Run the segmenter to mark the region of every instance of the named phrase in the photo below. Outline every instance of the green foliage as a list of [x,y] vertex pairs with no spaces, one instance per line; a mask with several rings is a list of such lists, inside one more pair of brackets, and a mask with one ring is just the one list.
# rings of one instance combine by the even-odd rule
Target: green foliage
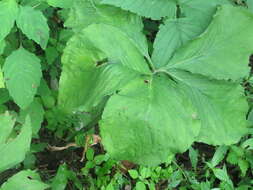
[[[184,2],[182,8],[185,12],[186,18],[178,18],[179,22],[175,20],[169,28],[176,28],[176,30],[171,29],[171,38],[166,34],[166,24],[171,23],[170,19],[160,30],[155,41],[153,62],[146,56],[147,63],[143,58],[144,54],[138,43],[133,42],[130,33],[123,31],[116,25],[112,26],[107,23],[89,25],[80,33],[74,35],[67,45],[63,55],[63,70],[60,83],[59,103],[63,110],[68,111],[82,110],[87,112],[106,96],[112,94],[105,108],[100,125],[103,144],[112,157],[121,160],[127,160],[146,165],[155,165],[164,161],[168,154],[182,152],[188,149],[193,142],[197,141],[215,145],[229,145],[237,142],[246,132],[246,124],[245,115],[248,109],[246,99],[243,95],[243,89],[239,83],[241,79],[248,76],[249,72],[247,60],[252,50],[252,41],[249,37],[252,30],[251,26],[253,18],[247,11],[227,5],[220,7],[214,17],[212,22],[205,32],[196,38],[203,30],[202,26],[197,26],[193,28],[186,27],[188,22],[198,23],[186,15],[187,11],[192,11]],[[187,38],[179,34],[179,39],[173,37],[180,27],[185,27]],[[211,13],[217,3],[203,5]],[[243,27],[243,35],[235,35]],[[241,21],[229,20],[225,18],[232,17]],[[180,24],[180,19],[188,19],[188,21]],[[171,39],[175,39],[175,43],[169,43]],[[233,56],[227,56],[229,52],[233,52]],[[237,49],[239,43],[241,48]],[[223,4],[227,4],[224,0]]]

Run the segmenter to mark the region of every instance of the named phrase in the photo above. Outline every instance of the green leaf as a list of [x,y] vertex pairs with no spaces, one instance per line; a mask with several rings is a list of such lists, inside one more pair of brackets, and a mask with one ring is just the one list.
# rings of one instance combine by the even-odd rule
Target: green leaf
[[242,144],[242,148],[243,148],[246,149],[244,148],[251,150],[253,149],[253,138],[249,138],[251,139],[248,139],[244,142]]
[[25,119],[27,116],[28,114],[31,119],[32,129],[33,136],[38,138],[38,133],[41,127],[41,122],[42,124],[44,117],[43,119],[44,113],[45,113],[43,108],[40,102],[36,99],[25,109],[20,111],[20,122],[24,123]]
[[198,119],[191,116],[196,114],[196,110],[191,103],[184,92],[172,81],[164,76],[160,76],[148,77],[141,77],[137,80],[131,82],[118,93],[112,96],[106,106],[100,124],[100,130],[103,143],[106,149],[113,158],[120,160],[128,160],[137,163],[147,165],[155,165],[167,160],[169,154],[180,152],[184,152],[192,143],[198,134],[200,129],[200,123]]
[[213,157],[211,161],[211,166],[214,168],[216,166],[224,159],[227,152],[228,148],[227,146],[221,146],[217,148]]
[[88,148],[86,152],[86,156],[87,160],[92,161],[94,158],[94,150],[92,148]]
[[75,0],[70,12],[67,20],[64,24],[65,26],[70,27],[74,29],[74,31],[79,32],[83,29],[92,24],[99,24],[99,23],[111,25],[116,27],[126,34],[137,46],[144,56],[149,57],[148,51],[148,47],[147,42],[144,35],[142,31],[143,29],[143,24],[141,18],[135,15],[128,12],[115,7],[104,5],[99,4],[96,0]]
[[247,133],[247,124],[245,115],[247,114],[248,107],[246,98],[244,95],[244,89],[240,84],[222,80],[211,80],[201,75],[193,74],[187,72],[183,72],[178,70],[169,72],[178,83],[184,89],[186,93],[188,98],[190,99],[197,110],[196,114],[193,116],[201,120],[201,124],[202,126],[199,134],[196,140],[202,142],[209,144],[216,145],[228,145],[236,143],[240,140],[241,137]]
[[135,13],[140,15],[141,16],[152,18],[154,20],[158,20],[162,18],[163,17],[169,17],[171,18],[176,16],[176,11],[177,9],[175,0],[163,1],[165,0],[127,0],[129,1],[121,0],[116,0],[118,1],[112,0],[102,0],[102,3],[112,5],[119,7],[120,7],[125,10],[128,10]]
[[192,166],[195,170],[196,170],[198,162],[198,153],[199,155],[198,150],[196,150],[191,147],[190,147],[189,151],[189,155]]
[[51,46],[47,47],[46,51],[45,49],[47,63],[50,65],[53,64],[54,61],[58,58],[59,54],[56,48]]
[[74,1],[72,0],[46,0],[49,5],[54,7],[65,8],[70,8],[73,4]]
[[154,45],[154,51],[152,55],[152,59],[156,67],[158,68],[166,65],[177,49],[183,45],[190,40],[191,40],[199,35],[203,32],[203,30],[200,25],[196,20],[187,18],[181,18],[177,19],[169,19],[165,21],[164,25],[161,25],[158,33],[155,40]]
[[227,157],[226,161],[229,163],[234,165],[238,164],[239,156],[232,150],[230,150]]
[[40,64],[40,60],[33,54],[29,52],[22,48],[21,48],[11,53],[11,55],[7,57],[6,61],[3,68],[4,74],[5,79],[7,79],[6,82],[7,90],[8,88],[10,94],[13,98],[16,103],[23,109],[27,108],[33,100],[35,93],[36,95],[37,87],[39,86],[41,77],[42,76]]
[[148,167],[142,167],[140,170],[140,174],[143,179],[148,178],[152,175],[152,172],[150,168]]
[[[230,6],[224,6],[219,8],[212,22],[207,30],[198,38],[185,45],[177,51],[166,67],[168,71],[172,69],[180,69],[218,79],[228,79],[237,80],[249,75],[248,62],[249,56],[251,55],[253,47],[253,36],[251,35],[253,28],[253,15],[248,12],[244,9],[237,8]],[[226,19],[232,17],[235,19]]]
[[1,144],[5,143],[11,132],[14,126],[15,120],[7,111],[5,114],[1,114],[0,117],[0,144]]
[[128,172],[131,177],[131,178],[136,179],[139,177],[138,171],[136,170],[128,170]]
[[214,169],[213,170],[215,177],[222,181],[226,182],[231,187],[233,188],[233,183],[229,177],[225,166],[223,166],[223,169],[216,168]]
[[0,66],[0,88],[5,88],[4,80],[2,70]]
[[59,104],[61,108],[67,111],[72,111],[78,108],[88,111],[102,100],[102,98],[113,93],[118,90],[128,82],[134,78],[140,73],[149,73],[149,70],[145,60],[131,40],[129,40],[125,34],[116,28],[108,25],[100,24],[88,26],[82,33],[74,36],[69,42],[64,52],[62,60],[63,64],[63,70],[60,81],[59,96]]
[[10,178],[9,178],[7,182],[6,182],[1,186],[1,190],[18,190],[22,189],[27,190],[43,190],[48,188],[49,186],[46,184],[41,182],[40,176],[36,173],[33,171],[29,170],[25,170],[16,174]]
[[238,164],[241,171],[241,175],[244,176],[245,176],[248,169],[249,169],[249,165],[248,161],[247,161],[243,159],[239,159]]
[[178,4],[179,3],[181,14],[186,17],[195,20],[195,24],[197,22],[202,29],[205,29],[210,23],[212,19],[213,15],[216,11],[218,5],[220,5],[231,4],[229,0],[212,0],[208,1],[198,0],[179,0]]
[[54,177],[51,185],[52,190],[63,190],[65,189],[68,182],[69,175],[69,171],[66,164],[61,165],[59,168],[58,168],[56,176]]
[[0,34],[0,42],[8,35],[14,25],[14,23],[18,13],[18,6],[16,2],[16,0],[2,0],[0,3],[0,19],[1,23]]
[[41,46],[41,48],[46,49],[49,37],[49,28],[47,22],[47,20],[41,11],[40,11],[28,6],[20,6],[20,8],[18,16],[16,21],[17,25],[27,37],[33,40]]
[[135,189],[138,190],[146,190],[146,186],[143,182],[139,181],[136,183]]
[[30,147],[31,139],[32,134],[31,121],[29,117],[27,117],[25,123],[22,128],[19,135],[14,139],[6,143],[4,143],[0,144],[0,153],[1,157],[0,168],[0,172],[5,171],[3,170],[9,169],[19,163],[23,161],[25,157],[25,154],[29,151]]

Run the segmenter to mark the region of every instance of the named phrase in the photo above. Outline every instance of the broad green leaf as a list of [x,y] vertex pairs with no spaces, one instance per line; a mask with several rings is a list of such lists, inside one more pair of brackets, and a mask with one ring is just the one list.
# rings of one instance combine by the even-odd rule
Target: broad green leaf
[[106,106],[100,124],[100,130],[103,144],[111,156],[116,159],[123,160],[128,160],[137,163],[148,165],[155,165],[167,160],[168,155],[172,153],[183,152],[192,144],[199,132],[200,128],[200,121],[194,117],[196,110],[188,99],[186,95],[179,86],[168,78],[162,75],[151,77],[141,77],[130,83],[118,93],[112,96]]
[[202,126],[197,140],[208,144],[217,145],[229,145],[238,142],[241,137],[246,134],[247,130],[246,117],[248,106],[246,99],[244,95],[244,91],[243,87],[239,84],[231,82],[219,80],[211,80],[201,75],[193,74],[187,72],[183,72],[177,71],[173,72],[171,71],[170,73],[179,84],[184,88],[186,93],[188,97],[193,103],[193,105],[197,108],[197,112],[195,116],[201,120]]
[[[248,60],[253,50],[253,36],[251,35],[253,30],[253,15],[246,10],[229,6],[224,6],[219,8],[214,18],[207,31],[198,38],[178,49],[174,56],[166,67],[168,70],[178,68],[176,69],[184,70],[218,79],[228,79],[237,80],[242,78],[248,76],[249,72],[248,65]],[[226,19],[228,18],[234,18],[232,19]]]
[[6,114],[1,114],[0,117],[0,144],[1,144],[5,143],[11,132],[14,126],[15,120],[9,113],[4,113]]
[[118,1],[112,0],[102,0],[102,3],[112,5],[119,7],[120,7],[125,10],[129,10],[130,11],[138,14],[141,16],[152,18],[152,19],[157,20],[161,19],[163,17],[169,17],[171,18],[176,16],[177,6],[176,0],[166,0],[168,1],[160,0],[116,0]]
[[40,11],[28,6],[20,6],[20,8],[18,16],[16,21],[17,25],[27,37],[33,40],[41,46],[41,48],[46,49],[49,37],[49,29],[46,18],[41,11]]
[[243,159],[239,159],[238,164],[238,165],[240,169],[243,177],[244,175],[245,177],[247,170],[248,172],[249,166],[249,162]]
[[143,28],[143,24],[141,18],[135,15],[128,12],[115,7],[105,5],[101,5],[97,2],[101,2],[98,0],[75,0],[72,8],[69,14],[69,18],[67,20],[64,25],[70,27],[74,29],[74,31],[79,32],[83,29],[92,24],[99,24],[99,23],[111,25],[116,27],[120,29],[127,34],[130,39],[134,42],[143,54],[144,56],[149,57],[148,53],[148,49],[147,42],[143,33],[142,32]]
[[215,168],[213,170],[215,177],[222,181],[226,182],[232,189],[234,189],[233,187],[233,183],[228,175],[227,171],[225,166],[223,166],[223,169]]
[[225,158],[228,148],[227,146],[221,146],[217,148],[213,157],[211,161],[211,165],[213,169],[215,167]]
[[44,114],[44,110],[40,102],[36,99],[24,110],[21,110],[20,113],[20,122],[24,123],[26,118],[28,114],[29,115],[31,119],[32,128],[32,132],[34,137],[38,137],[38,133],[40,129]]
[[191,147],[189,149],[189,156],[191,163],[192,167],[196,170],[198,162],[198,154],[199,156],[198,150],[196,150]]
[[46,0],[48,4],[54,7],[66,8],[70,8],[73,4],[74,1],[72,0]]
[[159,68],[160,67],[165,66],[173,55],[176,50],[190,40],[191,40],[199,35],[204,31],[197,20],[186,18],[180,18],[178,19],[169,19],[165,21],[164,25],[161,25],[158,33],[155,40],[154,45],[154,50],[152,55],[152,59],[154,63],[155,67]]
[[146,190],[146,186],[145,183],[144,183],[140,181],[139,180],[136,184],[135,189],[138,190]]
[[2,70],[0,66],[0,88],[5,88],[4,80]]
[[136,179],[139,177],[139,174],[137,170],[136,170],[130,169],[132,170],[128,170],[128,172],[131,177],[131,178]]
[[246,149],[244,148],[249,149],[251,149],[249,150],[253,149],[253,138],[249,138],[251,139],[248,139],[244,142],[242,144],[242,148]]
[[0,42],[8,35],[14,25],[14,23],[18,13],[18,6],[16,2],[16,0],[2,0],[0,3],[0,25],[1,23],[0,32]]
[[81,34],[76,35],[69,41],[64,53],[62,60],[63,64],[63,70],[60,81],[59,98],[59,105],[64,109],[68,111],[72,111],[81,106],[83,111],[84,110],[88,111],[100,102],[102,98],[113,93],[120,88],[127,82],[132,79],[135,78],[138,73],[149,73],[148,67],[144,58],[138,51],[135,45],[127,37],[123,32],[111,26],[102,24],[96,24],[90,26],[83,30]]
[[195,23],[198,23],[200,27],[204,30],[210,23],[210,22],[212,19],[213,15],[216,11],[218,5],[231,4],[229,0],[184,0],[180,0],[178,1],[180,8],[181,14],[186,17],[195,20]]
[[0,161],[1,159],[0,166],[0,172],[9,169],[19,163],[23,161],[25,157],[25,155],[30,148],[31,138],[32,134],[31,121],[29,117],[27,117],[25,123],[22,128],[19,135],[14,139],[6,143],[0,144],[0,154],[1,156]]
[[58,168],[56,176],[54,177],[51,185],[52,190],[63,190],[65,189],[68,182],[69,175],[69,171],[66,165],[67,164],[64,164],[62,165]]
[[6,61],[3,68],[5,80],[7,88],[8,89],[10,94],[13,98],[16,103],[23,109],[25,109],[33,100],[35,94],[40,83],[41,76],[42,76],[41,70],[40,61],[35,55],[29,52],[22,48],[20,48],[12,53],[9,57],[7,57]]
[[48,188],[49,186],[41,181],[40,177],[36,172],[29,170],[25,170],[16,174],[10,178],[9,177],[8,181],[3,184],[0,189],[3,190],[22,190],[20,189],[27,190],[44,190]]

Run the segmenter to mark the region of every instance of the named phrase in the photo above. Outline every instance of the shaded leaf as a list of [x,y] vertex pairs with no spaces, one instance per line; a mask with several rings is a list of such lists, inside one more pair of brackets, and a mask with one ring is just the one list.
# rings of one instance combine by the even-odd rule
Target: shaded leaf
[[7,182],[6,182],[1,186],[1,190],[18,190],[22,189],[27,190],[44,190],[48,188],[49,186],[46,184],[42,182],[39,175],[33,171],[29,170],[25,170],[16,174],[10,178],[9,178]]
[[8,35],[14,25],[14,23],[18,13],[18,6],[16,2],[16,0],[2,0],[0,3],[0,25],[1,23],[0,32],[0,42]]
[[29,38],[33,40],[40,45],[42,49],[45,49],[47,45],[49,37],[49,29],[46,18],[41,11],[40,11],[28,6],[20,6],[19,13],[16,21],[17,25],[25,35]]
[[14,139],[6,143],[0,144],[0,156],[1,154],[0,163],[0,172],[9,169],[17,164],[21,162],[25,159],[25,154],[29,151],[30,147],[32,132],[31,125],[31,121],[29,117],[28,118],[27,116],[26,121],[21,130],[19,135]]
[[176,16],[176,11],[177,9],[175,0],[163,1],[165,0],[127,0],[129,1],[121,0],[116,0],[118,1],[112,0],[102,0],[102,3],[107,4],[113,5],[119,7],[120,7],[125,10],[129,10],[130,11],[138,14],[141,16],[152,18],[152,19],[157,20],[161,19],[163,17],[169,17],[171,18]]
[[13,54],[9,55],[11,56],[8,56],[5,62],[3,69],[4,73],[4,77],[7,78],[6,82],[7,90],[8,88],[10,94],[13,98],[15,102],[16,103],[23,109],[30,105],[30,104],[33,100],[35,94],[40,83],[40,80],[42,75],[41,71],[40,60],[33,54],[29,52],[22,48],[21,48],[11,53]]

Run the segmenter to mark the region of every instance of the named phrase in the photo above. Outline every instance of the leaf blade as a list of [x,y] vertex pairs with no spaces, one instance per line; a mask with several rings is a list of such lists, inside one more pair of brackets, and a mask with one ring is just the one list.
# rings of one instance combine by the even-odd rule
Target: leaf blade
[[20,28],[23,33],[29,38],[33,40],[40,45],[42,49],[46,49],[49,37],[49,28],[47,22],[47,20],[41,11],[35,10],[34,8],[27,6],[20,6],[19,11],[19,13],[16,21],[18,28]]
[[35,94],[40,83],[40,80],[42,75],[41,71],[40,60],[33,54],[29,52],[22,48],[21,48],[11,53],[13,54],[10,54],[12,55],[8,56],[5,62],[3,69],[5,78],[7,78],[6,84],[7,88],[8,89],[10,94],[13,98],[16,103],[23,109],[27,107],[33,100]]

